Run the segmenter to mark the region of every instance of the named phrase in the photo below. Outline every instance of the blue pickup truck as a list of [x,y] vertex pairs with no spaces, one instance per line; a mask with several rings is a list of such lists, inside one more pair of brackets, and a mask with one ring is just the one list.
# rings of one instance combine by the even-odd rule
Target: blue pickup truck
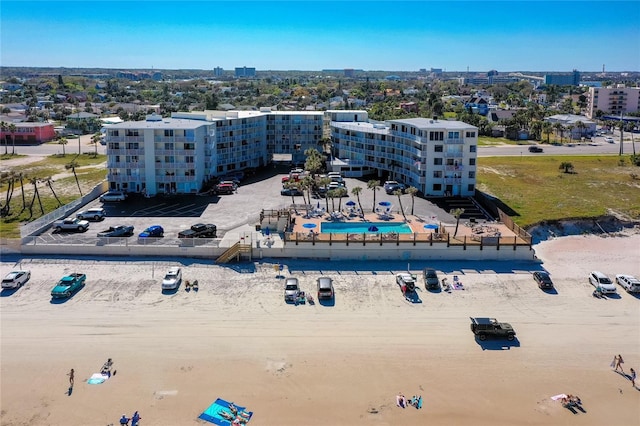
[[61,278],[60,280],[52,290],[51,293],[52,298],[67,298],[71,297],[75,293],[85,286],[86,275],[82,273],[72,273]]

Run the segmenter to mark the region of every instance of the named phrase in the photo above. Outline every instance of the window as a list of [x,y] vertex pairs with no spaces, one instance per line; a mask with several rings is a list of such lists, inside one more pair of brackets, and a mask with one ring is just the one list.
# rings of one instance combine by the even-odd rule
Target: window
[[476,152],[477,148],[477,146],[475,145],[470,145],[469,150],[470,148],[470,152]]
[[466,133],[466,137],[469,138],[474,138],[476,136],[476,132],[474,131],[467,131]]
[[469,184],[468,186],[468,190],[469,192],[473,192],[474,190],[474,184]]
[[195,144],[191,143],[185,143],[184,145],[184,149],[187,150],[194,150],[195,148]]
[[444,159],[441,158],[434,158],[434,165],[441,165],[443,164],[442,160]]
[[443,145],[435,145],[434,147],[434,151],[437,152],[443,152]]
[[164,136],[167,137],[172,137],[174,136],[174,132],[173,129],[165,129],[164,132]]
[[476,164],[476,160],[475,158],[471,158],[470,160],[469,158],[469,165],[472,166]]
[[442,184],[438,184],[440,183],[436,184],[433,184],[433,191],[441,191],[442,189]]
[[185,163],[191,164],[194,163],[194,157],[192,156],[186,156],[185,159]]
[[468,177],[472,179],[475,178],[475,171],[469,171],[468,173]]
[[443,173],[441,172],[443,171],[434,171],[433,173],[433,177],[436,178],[442,178]]
[[165,146],[165,150],[173,150],[174,148],[174,144],[172,143],[166,143],[164,144]]
[[436,141],[440,141],[444,140],[444,132],[430,131],[429,134],[429,140]]
[[460,132],[456,131],[451,131],[449,132],[448,133],[448,139],[459,139],[460,137]]
[[125,136],[130,136],[135,137],[139,136],[138,131],[137,129],[129,129],[125,131]]

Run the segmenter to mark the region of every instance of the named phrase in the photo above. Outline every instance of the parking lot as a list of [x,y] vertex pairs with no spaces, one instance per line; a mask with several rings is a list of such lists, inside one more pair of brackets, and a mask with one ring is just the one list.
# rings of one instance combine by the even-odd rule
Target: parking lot
[[[57,233],[51,228],[40,235],[42,242],[68,242],[89,243],[98,241],[96,234],[112,226],[123,225],[132,225],[135,229],[134,237],[128,237],[133,242],[138,234],[148,227],[154,225],[161,225],[166,233],[163,241],[155,241],[159,244],[170,241],[176,241],[178,232],[198,223],[211,223],[217,226],[219,239],[227,232],[247,224],[253,225],[258,223],[260,211],[264,210],[288,208],[292,203],[292,197],[279,195],[282,188],[282,178],[288,174],[286,170],[266,169],[261,173],[242,182],[236,193],[227,195],[159,195],[148,199],[141,195],[131,194],[125,202],[101,202],[97,199],[81,208],[79,211],[94,207],[103,207],[106,212],[106,218],[98,222],[91,221],[89,229],[85,233],[63,232]],[[358,201],[350,191],[357,186],[361,187],[360,201],[365,211],[370,211],[373,207],[373,191],[367,188],[367,179],[352,179],[346,178],[345,183],[350,196],[328,202],[330,209],[340,206],[344,208],[348,200]],[[452,223],[456,220],[448,213],[442,210],[427,200],[416,197],[414,201],[414,213],[424,217],[436,216],[440,221]],[[393,211],[399,211],[398,197],[386,194],[383,188],[376,192],[376,203],[388,201]],[[410,195],[402,195],[402,206],[406,213],[410,214],[412,201]],[[326,200],[318,198],[312,198],[313,205],[326,207]],[[303,198],[299,196],[294,199],[296,204],[303,204]]]

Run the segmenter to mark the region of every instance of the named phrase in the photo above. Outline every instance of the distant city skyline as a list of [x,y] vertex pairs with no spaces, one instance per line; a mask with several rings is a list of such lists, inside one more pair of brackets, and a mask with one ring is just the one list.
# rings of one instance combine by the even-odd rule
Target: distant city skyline
[[398,2],[358,0],[347,2],[315,1],[146,1],[21,1],[3,0],[0,21],[0,62],[4,66],[130,69],[213,69],[219,66],[228,71],[243,66],[264,70],[290,70],[313,71],[350,68],[371,71],[417,71],[421,69],[440,68],[446,71],[497,71],[568,72],[574,69],[584,72],[611,71],[640,71],[640,8],[637,1],[488,1],[414,1]]

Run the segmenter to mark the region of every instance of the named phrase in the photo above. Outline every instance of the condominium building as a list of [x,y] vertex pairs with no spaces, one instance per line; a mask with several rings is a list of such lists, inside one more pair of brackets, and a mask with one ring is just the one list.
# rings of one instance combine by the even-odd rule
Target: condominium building
[[390,120],[383,123],[373,123],[368,121],[366,111],[326,111],[330,118],[332,149],[337,158],[332,160],[331,169],[340,170],[347,176],[358,177],[373,174],[380,178],[399,181],[407,185],[415,187],[425,195],[438,196],[470,196],[474,194],[476,182],[476,165],[478,134],[478,128],[463,122],[421,118]]
[[588,118],[594,118],[599,110],[606,114],[617,115],[632,112],[636,112],[640,111],[640,87],[630,88],[621,85],[617,87],[593,87],[589,88],[589,102],[587,112]]
[[266,108],[259,111],[209,111],[173,113],[171,119],[152,114],[144,121],[126,122],[109,125],[106,129],[108,180],[110,189],[153,195],[160,193],[197,193],[206,180],[239,171],[266,166],[277,155],[286,157],[294,164],[304,164],[306,150],[312,147],[322,151],[323,121],[328,123],[333,147],[330,168],[344,172],[346,176],[357,177],[373,175],[386,179],[397,180],[417,188],[426,195],[449,195],[470,196],[475,190],[477,128],[462,122],[420,118],[392,120],[382,123],[369,122],[367,111],[273,111]]

